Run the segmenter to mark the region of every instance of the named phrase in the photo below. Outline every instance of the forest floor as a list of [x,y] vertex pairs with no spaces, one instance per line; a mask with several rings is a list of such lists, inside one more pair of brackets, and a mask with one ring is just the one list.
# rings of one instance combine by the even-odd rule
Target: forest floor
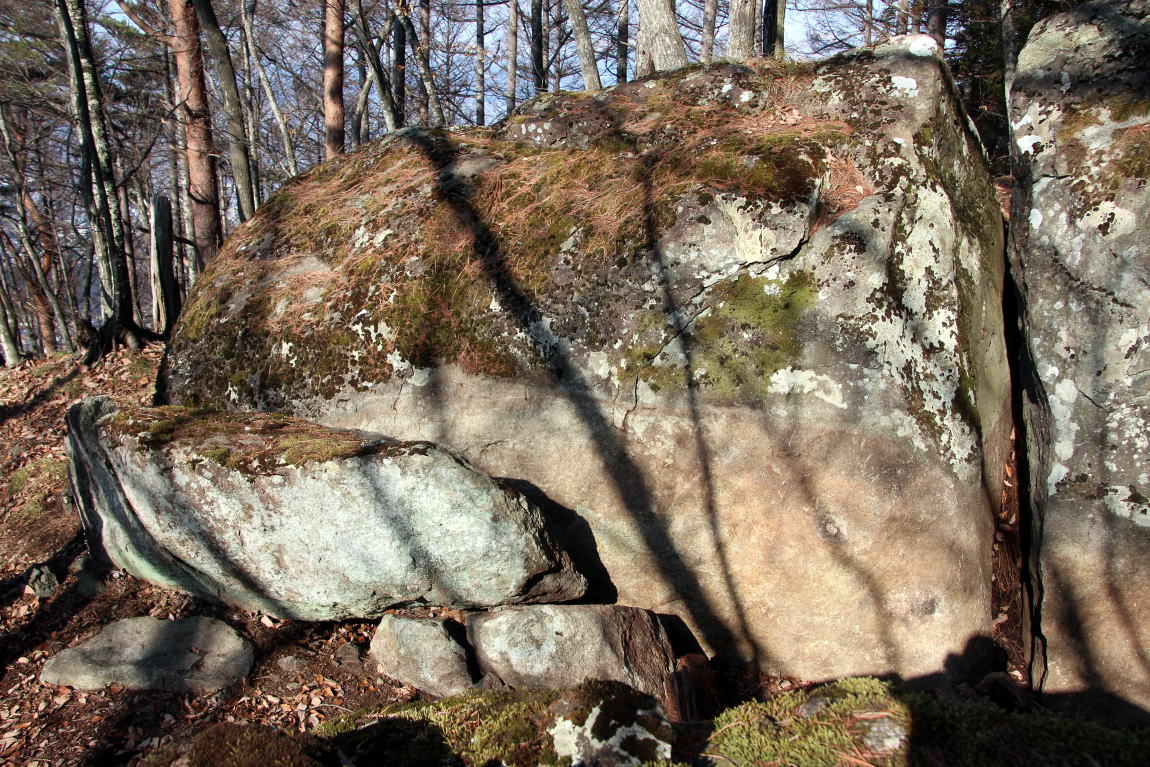
[[[309,730],[342,713],[419,698],[419,691],[379,676],[365,654],[375,625],[368,622],[314,623],[285,621],[206,602],[150,585],[122,572],[113,570],[98,594],[86,588],[71,566],[87,553],[79,518],[70,504],[64,417],[69,406],[85,397],[102,393],[123,405],[150,405],[163,348],[156,346],[140,351],[119,351],[87,368],[68,356],[26,362],[13,370],[0,370],[0,764],[40,767],[131,765],[160,746],[182,740],[212,722],[259,722],[297,731]],[[257,663],[242,687],[205,697],[125,690],[116,686],[85,692],[40,683],[40,673],[47,658],[88,638],[116,619],[143,616],[179,618],[202,614],[223,619],[254,643]],[[996,545],[996,612],[999,630],[1020,626],[1019,604],[1006,596],[1017,587],[1009,577],[1018,552],[997,551],[1017,535],[1017,500],[1006,497]],[[731,671],[720,675],[719,692],[725,703],[770,696],[806,685],[799,680],[745,675]],[[58,576],[59,583],[39,597],[28,583],[29,569],[45,565]],[[1010,654],[1016,678],[1021,646],[999,635],[999,645]],[[1011,486],[1012,467],[1008,467],[1006,485]]]
[[[184,737],[213,721],[261,722],[293,730],[309,729],[342,712],[418,698],[417,691],[380,678],[363,660],[374,624],[364,622],[310,623],[284,621],[206,603],[150,585],[118,571],[111,573],[102,592],[89,597],[68,566],[87,552],[78,515],[69,507],[64,415],[71,403],[99,393],[126,405],[150,404],[162,348],[155,347],[139,352],[119,351],[88,369],[66,356],[28,362],[13,370],[0,371],[0,765],[51,767],[131,764],[156,747]],[[46,660],[62,649],[89,638],[113,620],[148,615],[156,617],[206,615],[225,619],[256,645],[256,664],[245,685],[224,695],[194,696],[109,688],[91,693],[41,684],[38,678]],[[46,563],[59,577],[60,583],[43,599],[25,585],[28,568]]]

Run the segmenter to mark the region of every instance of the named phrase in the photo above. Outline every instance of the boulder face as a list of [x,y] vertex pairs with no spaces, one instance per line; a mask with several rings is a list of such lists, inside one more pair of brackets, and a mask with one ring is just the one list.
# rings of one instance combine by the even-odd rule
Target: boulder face
[[104,397],[75,404],[67,415],[74,487],[91,549],[118,566],[160,585],[280,617],[319,620],[377,616],[392,605],[417,602],[472,608],[534,601],[555,602],[579,598],[587,582],[545,532],[541,511],[522,496],[430,444],[397,442],[373,435],[335,430],[277,415],[212,415],[180,408],[119,410]]
[[1096,686],[1142,706],[1150,706],[1150,669],[1146,662],[1150,627],[1150,477],[1150,241],[1144,222],[1150,203],[1150,4],[1144,0],[1089,3],[1036,24],[1020,56],[1011,101],[1016,179],[1011,256],[1022,295],[1027,385],[1024,417],[1031,476],[1030,491],[1036,516],[1037,580],[1041,610],[1034,620],[1046,640],[1046,691],[1070,692]]
[[896,671],[906,676],[935,672],[974,635],[989,633],[989,540],[1008,436],[1008,377],[1001,324],[1002,225],[985,165],[934,43],[913,35],[837,58],[817,68],[700,66],[590,94],[547,95],[494,128],[438,133],[407,129],[316,169],[282,190],[233,236],[201,279],[175,332],[160,383],[173,404],[290,412],[325,423],[438,442],[490,474],[531,483],[569,511],[558,531],[600,559],[619,602],[680,614],[709,650],[753,659],[763,670],[812,678]]

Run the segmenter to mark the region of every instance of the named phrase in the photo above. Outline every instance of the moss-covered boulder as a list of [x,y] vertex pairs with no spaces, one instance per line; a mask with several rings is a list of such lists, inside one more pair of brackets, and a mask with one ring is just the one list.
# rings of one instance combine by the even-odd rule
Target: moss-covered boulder
[[[1150,709],[1150,534],[1150,274],[1150,235],[1145,224],[1150,202],[1150,4],[1144,0],[1091,2],[1037,24],[1021,54],[1011,100],[1016,172],[1012,256],[1023,298],[1027,388],[1025,419],[1031,497],[1035,510],[1037,634],[1037,682],[1045,679],[1046,691],[1068,695],[1090,690]],[[1090,710],[1101,711],[1102,700],[1081,700]]]
[[320,620],[378,616],[390,606],[416,602],[471,608],[526,602],[568,601],[583,595],[587,582],[546,531],[541,510],[517,491],[482,474],[459,459],[427,443],[404,443],[360,432],[331,429],[285,416],[205,413],[177,407],[120,409],[104,397],[75,404],[67,416],[74,489],[91,550],[118,566],[160,585],[280,617]]
[[596,596],[681,615],[711,649],[752,658],[764,669],[810,678],[889,670],[911,675],[936,671],[975,634],[989,633],[990,534],[1007,439],[1007,376],[1001,325],[1002,226],[986,167],[936,45],[916,35],[811,66],[693,67],[592,94],[550,94],[494,128],[444,132],[407,129],[312,171],[282,190],[231,238],[195,289],[172,340],[162,382],[174,404],[292,412],[327,423],[442,443],[491,474],[531,483],[557,503],[556,532],[595,573]]

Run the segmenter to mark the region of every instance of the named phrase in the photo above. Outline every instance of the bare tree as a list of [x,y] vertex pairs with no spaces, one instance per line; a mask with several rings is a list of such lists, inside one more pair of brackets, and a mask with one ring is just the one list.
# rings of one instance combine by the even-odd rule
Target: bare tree
[[673,0],[638,0],[640,23],[640,47],[641,53],[648,55],[654,71],[663,71],[685,66],[689,63],[677,22]]
[[563,0],[572,28],[580,62],[580,69],[583,79],[585,90],[601,90],[602,86],[600,82],[598,67],[589,29],[581,0]]

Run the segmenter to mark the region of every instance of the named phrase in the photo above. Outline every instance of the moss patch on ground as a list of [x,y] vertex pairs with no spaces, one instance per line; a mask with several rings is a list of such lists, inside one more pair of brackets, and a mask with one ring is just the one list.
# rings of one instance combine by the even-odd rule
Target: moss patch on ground
[[[759,767],[763,765],[907,767],[917,766],[982,767],[993,765],[1112,767],[1141,766],[1150,745],[1150,728],[1117,730],[1040,711],[1021,713],[1007,711],[981,699],[947,701],[930,692],[906,692],[873,678],[855,678],[783,693],[765,702],[749,702],[727,710],[711,721],[677,725],[681,748],[675,753],[676,762],[650,762],[668,767],[681,764]],[[515,767],[567,763],[556,756],[549,731],[556,717],[553,705],[565,693],[551,690],[522,690],[510,692],[478,691],[439,700],[400,704],[344,715],[304,735],[280,733],[262,727],[217,726],[204,732],[183,748],[192,760],[179,764],[239,767],[256,764],[293,766],[391,764],[400,767],[436,767],[446,764],[480,767],[500,764]],[[173,765],[181,749],[170,747],[144,761],[150,767]],[[217,761],[203,762],[198,754],[216,755]],[[710,737],[697,737],[701,727]]]
[[205,460],[249,474],[270,474],[289,466],[299,466],[371,455],[399,455],[428,450],[429,444],[376,438],[359,432],[331,428],[280,414],[248,414],[226,413],[174,406],[122,409],[104,423],[106,434],[119,441],[133,440],[142,448],[182,448]]

